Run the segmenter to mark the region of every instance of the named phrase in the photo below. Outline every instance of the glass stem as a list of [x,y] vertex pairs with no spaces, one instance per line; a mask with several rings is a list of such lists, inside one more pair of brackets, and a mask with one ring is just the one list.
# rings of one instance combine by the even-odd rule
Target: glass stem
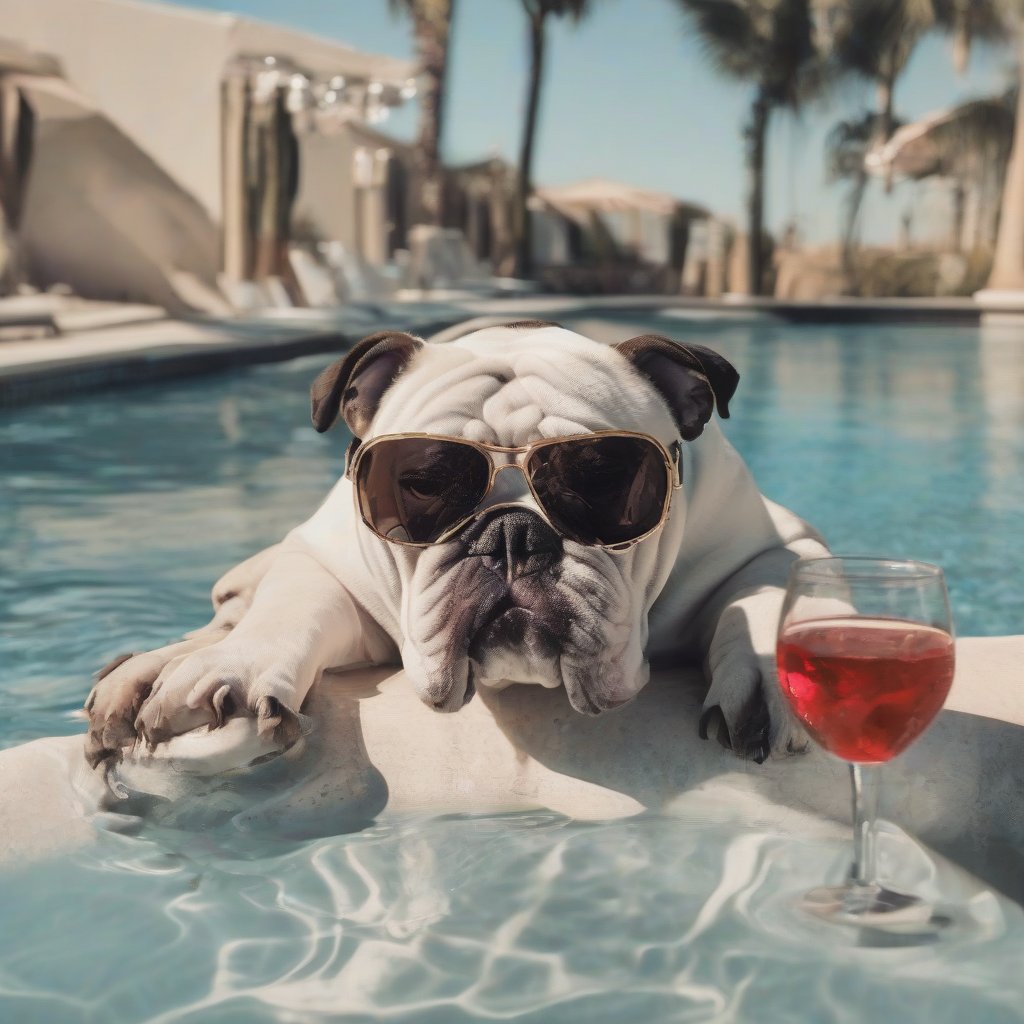
[[876,860],[876,820],[880,781],[880,771],[877,765],[850,763],[853,804],[854,858],[851,870],[852,881],[859,886],[870,886],[877,883]]

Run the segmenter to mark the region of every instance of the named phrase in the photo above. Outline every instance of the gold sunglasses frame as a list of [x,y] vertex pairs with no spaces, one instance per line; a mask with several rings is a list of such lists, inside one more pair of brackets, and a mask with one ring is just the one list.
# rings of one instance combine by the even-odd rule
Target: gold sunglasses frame
[[[616,552],[628,550],[662,528],[670,512],[673,492],[682,487],[681,442],[675,441],[669,450],[656,438],[642,432],[610,429],[537,440],[523,446],[508,447],[447,435],[417,432],[387,434],[372,438],[364,443],[356,437],[346,449],[344,475],[352,484],[356,510],[362,522],[377,536],[389,543],[407,547],[425,548],[446,542],[477,517],[479,508],[493,488],[497,475],[505,469],[519,468],[542,518],[559,536],[590,547],[599,547]],[[587,544],[567,536],[550,518],[527,470],[528,459],[540,449],[569,441],[591,439],[599,437],[622,437],[637,438],[651,443],[661,455],[669,482],[658,521],[652,528],[636,538],[615,545]],[[357,474],[359,465],[365,453],[384,441],[419,439],[452,442],[474,448],[486,457],[490,465],[490,475],[481,501],[474,511],[446,530],[436,540],[424,542],[399,540],[386,536],[374,527],[363,511]],[[514,501],[491,506],[487,511],[499,508],[517,507]],[[497,457],[505,457],[505,462],[499,462]]]

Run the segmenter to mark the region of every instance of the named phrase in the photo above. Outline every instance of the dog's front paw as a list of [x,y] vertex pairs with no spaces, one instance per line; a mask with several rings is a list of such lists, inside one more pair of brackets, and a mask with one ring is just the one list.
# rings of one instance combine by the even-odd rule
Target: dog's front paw
[[722,617],[709,653],[710,684],[699,723],[701,738],[715,738],[741,755],[761,763],[770,755],[784,755],[805,752],[810,739],[791,711],[778,681],[773,648],[776,617],[771,605],[763,600],[753,601],[746,607],[733,606]]
[[722,666],[714,675],[701,714],[699,731],[702,738],[716,738],[724,745],[760,764],[771,754],[776,756],[805,752],[810,740],[786,704],[773,669],[756,663],[743,665]]
[[176,736],[202,728],[217,729],[233,717],[248,716],[255,720],[259,736],[271,738],[282,751],[293,745],[302,733],[300,718],[295,708],[297,689],[288,672],[273,664],[268,664],[245,652],[241,645],[229,638],[173,663],[160,675],[138,713],[134,727],[151,748]]
[[166,666],[185,650],[191,649],[199,641],[189,641],[148,652],[123,654],[115,658],[97,673],[95,685],[85,701],[84,709],[88,715],[89,725],[84,753],[88,762],[94,768],[119,756],[122,749],[132,745],[137,739],[135,720],[141,707],[150,694],[157,679]]

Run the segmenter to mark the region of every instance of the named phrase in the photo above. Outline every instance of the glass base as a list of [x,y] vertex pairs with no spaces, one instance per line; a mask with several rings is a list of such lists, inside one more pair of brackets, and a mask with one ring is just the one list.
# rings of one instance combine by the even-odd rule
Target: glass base
[[894,891],[877,884],[866,885],[851,883],[842,886],[820,887],[808,892],[799,903],[805,912],[830,922],[906,936],[925,938],[937,935],[952,923],[951,918],[936,912],[934,907],[919,897]]

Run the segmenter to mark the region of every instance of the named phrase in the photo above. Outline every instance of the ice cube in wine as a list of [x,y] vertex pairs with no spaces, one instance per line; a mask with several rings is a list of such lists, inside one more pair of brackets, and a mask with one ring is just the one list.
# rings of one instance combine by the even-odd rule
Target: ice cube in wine
[[861,763],[885,762],[908,747],[925,729],[943,705],[952,683],[954,670],[954,642],[949,632],[905,620],[849,617],[798,622],[786,627],[780,636],[777,653],[780,683],[795,713],[819,745],[844,760]]

